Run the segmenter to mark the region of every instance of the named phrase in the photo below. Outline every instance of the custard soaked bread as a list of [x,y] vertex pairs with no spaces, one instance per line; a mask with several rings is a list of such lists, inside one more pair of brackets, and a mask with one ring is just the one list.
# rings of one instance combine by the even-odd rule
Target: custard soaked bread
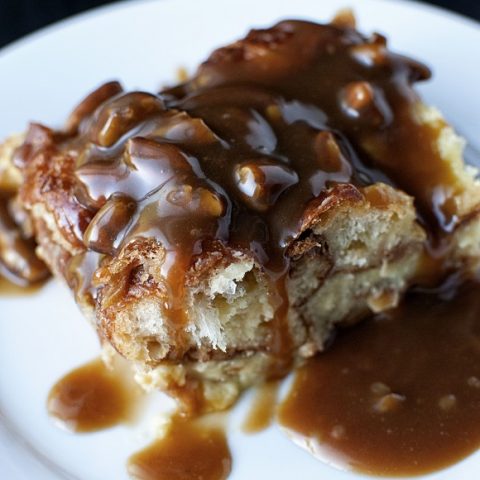
[[136,364],[137,378],[146,388],[160,388],[180,398],[189,408],[220,409],[234,401],[241,389],[266,378],[285,374],[291,367],[327,347],[337,326],[354,323],[370,313],[394,307],[407,287],[416,282],[437,280],[451,268],[473,268],[479,256],[479,185],[461,161],[463,144],[437,111],[422,104],[410,85],[431,76],[426,66],[387,50],[384,36],[364,37],[347,22],[323,25],[300,21],[284,21],[269,29],[251,31],[246,38],[214,52],[188,82],[155,94],[125,91],[114,81],[99,88],[76,108],[61,131],[33,123],[12,159],[24,178],[18,195],[32,222],[39,246],[38,253],[58,276],[66,278],[86,316],[95,324],[102,341]]

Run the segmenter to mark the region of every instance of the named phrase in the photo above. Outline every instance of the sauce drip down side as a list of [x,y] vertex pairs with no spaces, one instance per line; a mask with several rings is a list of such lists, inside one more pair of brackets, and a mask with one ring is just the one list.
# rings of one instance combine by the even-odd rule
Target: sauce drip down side
[[460,287],[449,288],[439,293],[410,293],[404,304],[392,312],[378,316],[341,336],[331,350],[312,360],[298,372],[294,385],[279,411],[279,420],[293,440],[320,458],[333,459],[338,465],[374,475],[418,475],[448,466],[476,450],[480,445],[480,301],[478,294],[480,283],[473,282]]
[[26,293],[35,290],[49,275],[47,268],[40,259],[36,256],[35,251],[36,244],[31,238],[27,238],[16,224],[9,211],[8,205],[11,198],[0,191],[0,292],[9,294],[22,292]]
[[258,387],[257,391],[255,393],[252,404],[242,427],[243,431],[247,433],[257,433],[269,427],[274,418],[277,404],[278,390],[280,385],[279,381],[271,381]]

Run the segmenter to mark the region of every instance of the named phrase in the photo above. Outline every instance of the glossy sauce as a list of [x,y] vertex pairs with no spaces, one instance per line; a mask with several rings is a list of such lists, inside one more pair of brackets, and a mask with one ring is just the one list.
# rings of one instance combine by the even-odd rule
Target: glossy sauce
[[221,427],[204,425],[197,421],[187,420],[180,417],[174,417],[172,425],[166,436],[130,458],[128,465],[128,472],[131,477],[137,480],[223,480],[228,477],[232,468],[232,459],[224,432]]
[[124,376],[114,370],[109,370],[105,365],[102,360],[98,359],[70,372],[55,384],[50,391],[47,403],[48,413],[65,428],[75,432],[91,432],[107,428],[130,421],[134,415],[136,405],[139,399],[138,390],[129,383]]
[[97,291],[92,280],[96,271],[100,266],[103,255],[94,251],[87,251],[78,254],[71,257],[66,266],[64,274],[67,283],[74,293],[76,302],[81,305],[90,305],[94,307],[97,294]]
[[454,464],[480,447],[480,283],[472,282],[461,286],[449,284],[439,292],[410,293],[403,304],[394,311],[380,315],[340,336],[330,351],[313,359],[298,372],[292,389],[280,408],[279,420],[293,440],[317,456],[340,466],[375,475],[415,475],[427,473]]
[[9,211],[8,206],[11,197],[5,194],[0,191],[0,294],[8,294],[31,293],[41,286],[42,282],[48,278],[49,273],[43,262],[36,256],[35,251],[36,244],[32,239],[25,236],[21,230],[16,224]]
[[273,381],[266,383],[257,388],[253,400],[246,418],[242,426],[242,430],[247,433],[257,433],[264,430],[270,426],[275,416],[279,385],[279,381]]
[[[288,248],[304,229],[305,213],[310,206],[320,215],[323,201],[337,194],[333,185],[351,183],[359,188],[380,181],[399,186],[417,198],[423,220],[430,226],[433,237],[456,226],[452,195],[459,193],[449,166],[441,160],[433,142],[438,133],[417,123],[413,110],[418,101],[411,84],[429,78],[428,68],[414,61],[388,51],[382,35],[363,36],[350,28],[286,20],[267,30],[252,30],[245,39],[214,52],[189,81],[155,95],[143,92],[124,92],[116,81],[106,84],[92,94],[75,109],[62,132],[33,124],[22,147],[17,151],[16,163],[30,175],[38,175],[38,168],[29,172],[28,164],[41,164],[42,155],[62,155],[61,168],[69,172],[68,181],[62,178],[64,197],[61,204],[62,222],[71,241],[80,247],[105,256],[106,263],[135,242],[153,238],[166,249],[161,271],[168,294],[163,313],[176,337],[168,360],[179,361],[188,352],[189,342],[183,341],[186,316],[184,303],[186,274],[196,259],[219,244],[252,252],[267,276],[276,313],[269,350],[287,365],[291,344],[285,314],[289,308],[284,279],[289,266]],[[95,294],[88,267],[85,279],[76,281],[83,291]]]

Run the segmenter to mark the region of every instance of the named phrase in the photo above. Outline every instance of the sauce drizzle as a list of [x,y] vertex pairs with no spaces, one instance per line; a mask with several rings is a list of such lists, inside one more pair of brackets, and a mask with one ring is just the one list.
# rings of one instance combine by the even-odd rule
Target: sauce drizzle
[[278,394],[278,390],[280,385],[279,381],[271,381],[260,386],[255,393],[252,404],[242,427],[243,431],[247,433],[257,433],[269,427],[274,419],[276,408]]

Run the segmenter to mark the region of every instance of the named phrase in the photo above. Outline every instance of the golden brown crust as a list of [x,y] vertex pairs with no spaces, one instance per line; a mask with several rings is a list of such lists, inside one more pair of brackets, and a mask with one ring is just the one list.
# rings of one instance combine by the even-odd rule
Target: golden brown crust
[[[76,183],[74,173],[76,159],[72,156],[65,152],[59,152],[54,142],[54,132],[47,128],[36,124],[32,124],[20,149],[29,151],[29,162],[22,166],[23,182],[19,191],[20,199],[26,209],[32,212],[38,204],[52,216],[55,223],[51,228],[58,230],[59,236],[65,239],[64,247],[74,254],[84,248],[82,240],[84,231],[93,217],[93,212],[80,205],[75,196]],[[36,149],[40,142],[42,147],[37,154]]]

